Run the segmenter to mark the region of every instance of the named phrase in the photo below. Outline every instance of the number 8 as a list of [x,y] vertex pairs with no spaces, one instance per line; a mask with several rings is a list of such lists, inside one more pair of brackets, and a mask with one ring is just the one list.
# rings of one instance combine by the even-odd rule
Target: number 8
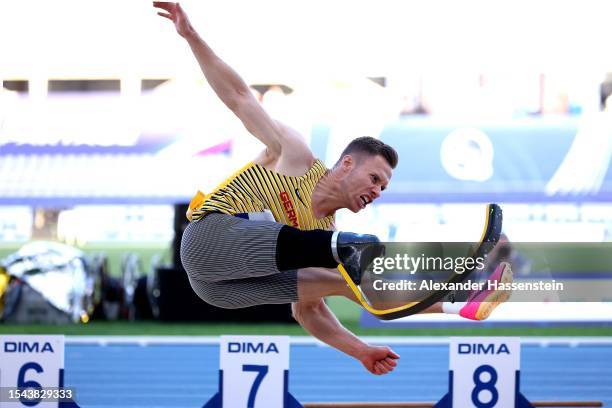
[[[497,389],[495,387],[498,377],[496,370],[491,365],[480,365],[475,371],[473,377],[475,387],[473,390],[471,395],[472,401],[477,408],[493,408],[497,403],[499,396]],[[488,390],[492,395],[491,400],[485,403],[480,400],[480,393],[485,390]],[[488,373],[491,377],[486,383],[481,380],[481,373]]]

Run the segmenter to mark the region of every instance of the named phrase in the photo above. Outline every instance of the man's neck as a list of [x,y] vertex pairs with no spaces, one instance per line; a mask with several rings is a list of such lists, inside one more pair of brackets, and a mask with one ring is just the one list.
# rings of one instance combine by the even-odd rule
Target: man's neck
[[334,214],[338,209],[343,208],[342,203],[342,196],[337,177],[333,170],[330,170],[318,181],[314,189],[311,200],[313,213],[318,220]]

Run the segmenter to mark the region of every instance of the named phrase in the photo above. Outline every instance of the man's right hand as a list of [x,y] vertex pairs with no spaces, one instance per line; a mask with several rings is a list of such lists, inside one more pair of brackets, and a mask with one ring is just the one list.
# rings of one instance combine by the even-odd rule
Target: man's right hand
[[396,360],[401,357],[388,347],[384,346],[367,346],[366,350],[358,358],[367,370],[376,375],[382,375],[391,372],[397,365]]
[[181,7],[179,3],[170,2],[154,1],[152,6],[165,11],[156,13],[157,14],[170,20],[174,23],[176,29],[179,35],[186,38],[195,34],[195,31],[190,22],[187,15]]

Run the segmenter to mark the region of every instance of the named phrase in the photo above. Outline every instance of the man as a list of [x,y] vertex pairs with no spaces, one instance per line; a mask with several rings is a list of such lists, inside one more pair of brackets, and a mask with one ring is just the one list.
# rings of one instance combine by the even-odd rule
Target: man
[[[360,361],[371,373],[379,375],[392,371],[399,356],[389,348],[367,345],[342,326],[323,301],[326,296],[340,295],[355,301],[355,297],[335,267],[341,262],[355,281],[359,280],[360,243],[381,253],[378,240],[375,236],[334,232],[334,211],[343,208],[358,212],[374,201],[388,185],[398,160],[395,150],[378,140],[368,137],[358,138],[349,144],[334,167],[330,171],[317,159],[296,131],[270,117],[255,98],[246,83],[223,61],[211,49],[191,25],[186,14],[178,3],[154,2],[154,6],[162,10],[157,14],[172,21],[178,33],[187,41],[209,84],[221,100],[242,122],[248,131],[266,145],[265,150],[192,208],[191,222],[185,231],[181,245],[181,260],[195,292],[208,303],[225,308],[245,307],[265,303],[292,303],[293,316],[312,335]],[[442,312],[443,305],[438,303],[429,308],[426,312]],[[454,314],[462,310],[454,305]]]

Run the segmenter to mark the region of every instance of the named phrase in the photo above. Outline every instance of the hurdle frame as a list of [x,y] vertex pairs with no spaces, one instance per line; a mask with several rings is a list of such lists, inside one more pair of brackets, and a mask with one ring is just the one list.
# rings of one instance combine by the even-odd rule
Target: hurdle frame
[[[219,345],[219,336],[143,336],[133,335],[115,336],[111,335],[93,336],[73,336],[67,335],[64,344],[99,345],[132,344],[144,347],[151,345]],[[533,336],[521,338],[521,345],[533,345],[544,347],[560,345],[574,347],[582,345],[612,345],[612,337],[584,336],[577,337],[563,336],[547,337]],[[434,408],[435,402],[417,402],[302,402],[304,408]],[[428,345],[449,345],[449,337],[431,336],[421,336],[412,338],[389,336],[363,336],[362,339],[367,342],[373,344]],[[529,401],[535,407],[561,408],[578,407],[603,407],[603,401]],[[310,345],[327,347],[324,343],[309,336],[290,336],[290,345]]]
[[[311,402],[302,404],[304,408],[432,408],[436,406],[436,402]],[[603,407],[603,402],[599,401],[529,401],[535,407],[547,407],[551,408],[555,407],[559,408],[572,407]]]

